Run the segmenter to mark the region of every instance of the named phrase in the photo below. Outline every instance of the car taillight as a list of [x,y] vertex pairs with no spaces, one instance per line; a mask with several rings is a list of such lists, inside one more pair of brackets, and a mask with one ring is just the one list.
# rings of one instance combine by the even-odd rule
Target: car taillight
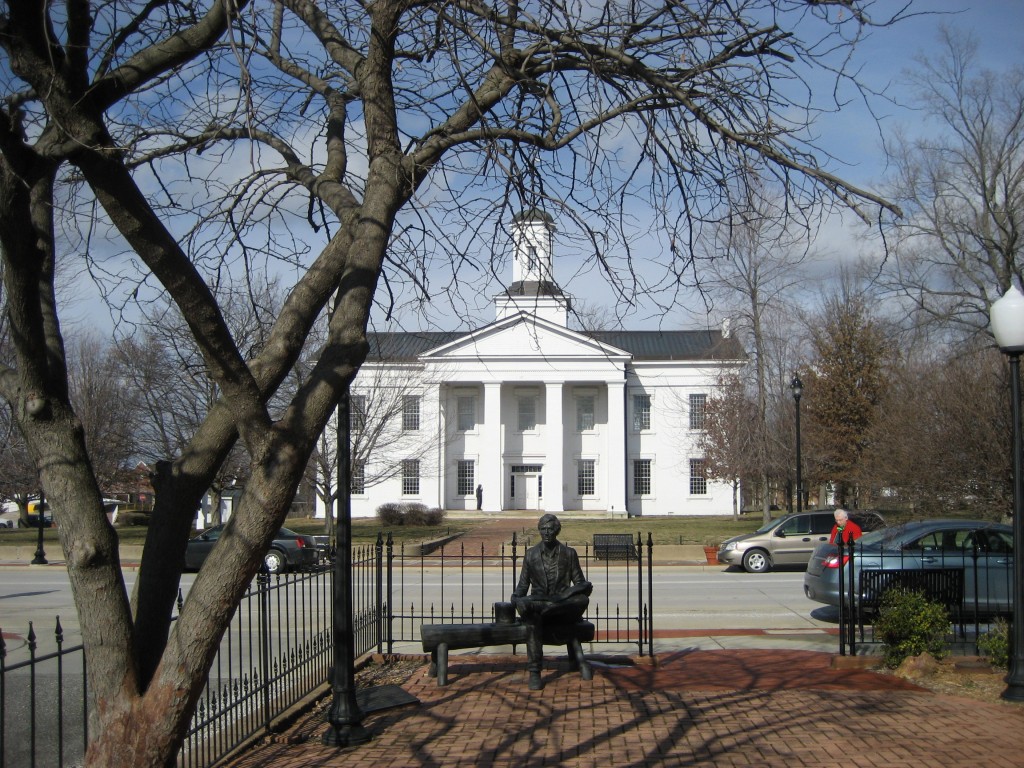
[[302,548],[306,547],[307,545],[306,541],[302,538],[297,538],[296,541],[297,547],[301,549]]
[[841,562],[838,554],[828,556],[823,563],[823,568],[838,568],[846,564],[849,560],[849,556],[844,555]]

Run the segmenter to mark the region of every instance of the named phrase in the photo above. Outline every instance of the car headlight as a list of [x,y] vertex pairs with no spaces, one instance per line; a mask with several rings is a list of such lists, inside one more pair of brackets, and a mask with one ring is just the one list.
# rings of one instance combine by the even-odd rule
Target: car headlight
[[739,542],[727,542],[724,548],[726,551],[733,550],[739,550]]

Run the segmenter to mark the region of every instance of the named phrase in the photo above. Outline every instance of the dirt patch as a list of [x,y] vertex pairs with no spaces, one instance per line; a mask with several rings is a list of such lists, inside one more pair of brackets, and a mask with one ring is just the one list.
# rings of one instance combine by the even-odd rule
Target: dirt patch
[[425,665],[426,661],[424,657],[404,656],[381,656],[375,654],[369,662],[356,672],[356,689],[387,685],[403,685],[414,673]]
[[[1000,696],[1006,688],[1005,676],[1006,670],[993,668],[983,660],[960,657],[951,657],[941,661],[925,674],[913,677],[912,681],[919,686],[943,695],[960,696],[990,703],[999,703],[1004,705],[1024,708],[1024,703],[1007,701]],[[876,671],[896,675],[897,671],[881,668]]]

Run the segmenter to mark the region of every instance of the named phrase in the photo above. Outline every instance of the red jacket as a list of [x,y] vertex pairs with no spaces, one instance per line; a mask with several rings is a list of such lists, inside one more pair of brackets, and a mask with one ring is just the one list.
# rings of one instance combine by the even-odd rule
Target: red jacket
[[[847,520],[846,524],[843,530],[843,542],[848,545],[862,536],[863,532],[859,525],[852,520]],[[829,538],[829,543],[834,544],[836,541],[838,530],[838,525],[834,525]]]

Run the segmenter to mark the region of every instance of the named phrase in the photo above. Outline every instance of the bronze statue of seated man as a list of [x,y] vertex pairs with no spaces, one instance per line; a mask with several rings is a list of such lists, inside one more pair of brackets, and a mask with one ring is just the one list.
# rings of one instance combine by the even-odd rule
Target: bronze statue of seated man
[[530,628],[527,640],[529,686],[530,690],[540,690],[543,686],[540,675],[543,661],[543,639],[545,629],[558,625],[572,625],[579,621],[587,609],[593,586],[584,576],[576,550],[556,540],[562,525],[554,514],[544,514],[538,524],[541,542],[526,552],[520,577],[512,596],[512,602],[520,615]]

